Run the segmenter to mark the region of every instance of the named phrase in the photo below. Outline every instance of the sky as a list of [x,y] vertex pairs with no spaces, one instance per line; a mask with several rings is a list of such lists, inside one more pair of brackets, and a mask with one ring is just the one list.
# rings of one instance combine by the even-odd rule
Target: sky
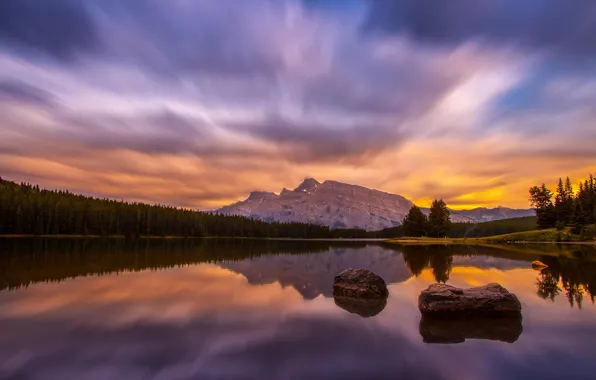
[[596,170],[596,2],[545,0],[403,0],[387,1],[367,0],[1,0],[0,5],[0,177],[104,197],[210,210],[246,198],[251,190],[275,191],[296,187],[305,177],[346,182],[400,194],[426,207],[433,198],[442,198],[454,209],[487,206],[528,207],[528,187],[545,182],[552,186],[560,176],[570,176],[575,183]]

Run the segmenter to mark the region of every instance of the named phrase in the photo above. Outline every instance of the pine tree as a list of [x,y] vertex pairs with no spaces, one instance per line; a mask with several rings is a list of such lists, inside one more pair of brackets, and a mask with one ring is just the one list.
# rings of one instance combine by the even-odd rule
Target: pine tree
[[567,222],[564,208],[565,206],[566,195],[562,179],[560,177],[557,186],[554,205],[557,216],[558,223],[565,223]]
[[596,223],[596,186],[593,175],[590,175],[588,183],[588,194],[587,198],[588,198],[587,202],[588,206],[586,210],[585,210],[588,214],[588,223]]
[[544,229],[554,227],[557,220],[555,208],[552,202],[552,192],[548,189],[544,183],[540,187],[536,186],[530,188],[530,202],[536,213],[538,228]]
[[413,205],[410,209],[408,213],[405,217],[402,224],[403,224],[404,232],[406,236],[414,237],[418,237],[425,236],[427,232],[428,223],[428,219],[416,205]]
[[561,178],[559,178],[558,186],[557,187],[554,206],[557,218],[557,225],[565,226],[570,222],[570,218],[573,211],[573,190],[570,181],[569,177],[567,177],[564,185]]
[[582,183],[580,181],[579,190],[576,198],[579,203],[581,203],[581,207],[584,213],[588,215],[587,221],[588,223],[593,221],[593,212],[594,214],[593,200],[594,196],[593,191],[593,184],[588,179]]
[[428,220],[429,230],[429,235],[435,237],[445,237],[449,230],[451,226],[450,213],[444,201],[435,199],[431,205],[430,212]]
[[583,202],[578,197],[575,201],[571,220],[572,232],[576,234],[580,234],[584,229],[587,224],[589,224],[589,215],[584,208]]

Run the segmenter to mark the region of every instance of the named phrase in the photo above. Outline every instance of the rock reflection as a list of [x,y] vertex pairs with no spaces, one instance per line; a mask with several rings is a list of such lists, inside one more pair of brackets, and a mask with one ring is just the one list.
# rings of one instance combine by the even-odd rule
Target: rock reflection
[[523,331],[521,314],[519,317],[509,318],[484,318],[462,319],[442,319],[423,317],[418,327],[424,343],[441,343],[445,344],[462,343],[467,339],[480,339],[514,343],[519,338]]
[[347,297],[335,296],[334,299],[336,305],[345,310],[351,313],[360,315],[361,317],[366,318],[375,316],[385,309],[387,302],[387,298],[373,299],[362,299]]

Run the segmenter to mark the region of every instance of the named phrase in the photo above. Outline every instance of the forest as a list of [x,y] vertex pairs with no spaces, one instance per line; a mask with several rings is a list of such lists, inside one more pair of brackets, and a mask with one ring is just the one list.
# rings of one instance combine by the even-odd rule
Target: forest
[[574,191],[570,178],[568,177],[563,181],[560,177],[555,192],[548,189],[544,183],[540,186],[534,186],[529,190],[531,206],[535,209],[537,220],[537,225],[538,229],[555,228],[562,230],[567,227],[571,227],[573,233],[580,235],[585,234],[588,226],[596,222],[596,188],[594,177],[590,174],[589,179],[579,183],[577,191]]
[[68,191],[41,189],[37,186],[26,183],[19,184],[0,178],[0,235],[82,235],[134,237],[149,236],[203,237],[212,236],[296,238],[329,238],[331,234],[328,227],[310,224],[265,222],[239,216],[227,216],[167,206],[102,199],[74,194]]
[[421,237],[425,236],[430,237],[435,237],[439,238],[448,236],[448,234],[452,227],[452,223],[450,220],[450,212],[446,204],[443,200],[436,200],[435,198],[431,205],[428,217],[422,212],[420,208],[415,205],[411,207],[408,213],[405,217],[402,224],[405,236],[414,237]]
[[360,229],[342,229],[332,230],[328,227],[313,224],[266,222],[240,216],[221,215],[168,206],[103,199],[74,194],[68,191],[41,189],[37,186],[26,183],[19,184],[0,178],[0,235],[67,235],[140,237],[144,236],[203,237],[310,238],[390,238],[408,236],[451,237],[482,237],[547,228],[567,229],[580,236],[588,234],[588,226],[596,222],[596,186],[592,177],[580,183],[576,192],[569,178],[559,180],[556,190],[552,191],[544,184],[530,188],[530,201],[536,212],[536,217],[515,218],[481,223],[450,223],[448,206],[441,200],[434,200],[428,217],[416,206],[412,206],[402,225],[378,231],[367,231]]
[[479,223],[461,222],[457,223],[452,223],[451,227],[446,236],[450,238],[467,238],[488,237],[498,235],[529,231],[536,229],[536,222],[537,218],[534,216],[504,219],[503,219]]

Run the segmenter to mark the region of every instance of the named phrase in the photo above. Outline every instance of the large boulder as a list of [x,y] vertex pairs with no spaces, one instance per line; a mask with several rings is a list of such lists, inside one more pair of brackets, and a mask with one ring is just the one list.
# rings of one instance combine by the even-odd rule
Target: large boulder
[[385,281],[381,277],[370,271],[365,269],[346,269],[334,277],[333,292],[334,297],[370,298],[385,298],[389,295]]
[[493,317],[519,317],[521,314],[521,305],[517,297],[498,284],[494,283],[478,287],[466,289],[462,289],[444,284],[437,283],[431,285],[426,289],[422,291],[419,297],[419,309],[423,316],[431,317],[435,316],[446,317],[476,316]]

